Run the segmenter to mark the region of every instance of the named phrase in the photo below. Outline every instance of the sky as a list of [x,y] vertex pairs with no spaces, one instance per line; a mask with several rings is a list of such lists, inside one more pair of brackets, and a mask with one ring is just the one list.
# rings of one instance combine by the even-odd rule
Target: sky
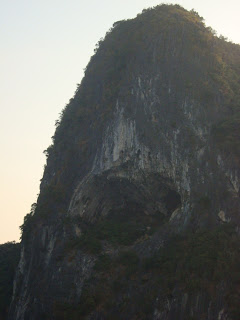
[[[132,18],[146,8],[160,4],[160,1],[149,0],[19,0],[0,0],[0,143],[1,147],[0,162],[0,243],[11,241],[19,241],[20,232],[19,227],[23,222],[23,218],[30,210],[32,203],[36,202],[45,161],[44,150],[51,144],[51,140],[59,114],[74,94],[77,84],[81,82],[83,71],[94,52],[95,45],[105,34],[115,21]],[[170,3],[177,3],[189,10],[194,9],[204,18],[206,24],[235,43],[240,43],[240,4],[239,0],[178,0]]]

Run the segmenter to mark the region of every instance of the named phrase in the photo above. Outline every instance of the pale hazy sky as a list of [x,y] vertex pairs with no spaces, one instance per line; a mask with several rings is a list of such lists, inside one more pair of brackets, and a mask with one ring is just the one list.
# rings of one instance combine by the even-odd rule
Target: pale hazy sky
[[[42,175],[46,157],[42,153],[51,143],[51,137],[54,133],[54,124],[60,112],[72,96],[83,75],[83,71],[93,52],[95,45],[115,21],[134,17],[145,8],[154,6],[162,2],[151,0],[24,0],[0,0],[0,142],[1,146],[0,173],[0,243],[19,239],[19,225],[22,224],[24,215],[29,212],[32,203],[36,201],[39,190],[39,181]],[[226,1],[216,0],[178,0],[170,3],[177,3],[188,9],[194,8],[199,14],[205,18],[206,24],[236,43],[240,43],[240,4],[239,0],[230,0]]]

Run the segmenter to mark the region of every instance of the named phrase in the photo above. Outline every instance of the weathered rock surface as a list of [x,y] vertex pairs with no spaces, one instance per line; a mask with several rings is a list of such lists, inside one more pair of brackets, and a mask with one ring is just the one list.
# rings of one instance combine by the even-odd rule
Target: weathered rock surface
[[[240,84],[231,80],[240,67],[240,48],[217,38],[205,27],[197,14],[188,12],[177,6],[161,6],[144,13],[133,20],[118,23],[100,45],[96,55],[92,57],[81,85],[63,113],[60,125],[56,130],[53,146],[48,149],[49,154],[36,209],[23,233],[21,258],[16,276],[9,320],[76,319],[144,319],[165,320],[206,319],[210,320],[237,319],[229,299],[237,299],[237,293],[231,298],[233,280],[228,280],[224,262],[219,257],[226,248],[209,249],[216,238],[208,235],[214,230],[228,228],[232,223],[232,232],[217,233],[219,246],[226,244],[235,232],[237,237],[239,222],[239,185],[240,181],[239,158],[232,152],[224,152],[215,139],[212,129],[231,114],[229,95],[225,87],[227,79],[233,101]],[[181,255],[176,261],[164,251],[165,260],[161,260],[164,248],[175,248],[173,237],[184,237],[187,232],[186,248],[191,247],[191,236],[197,244],[189,251],[189,257],[197,255],[196,246],[200,247],[196,264],[186,265],[189,259],[181,260],[185,253],[182,241],[178,251]],[[235,56],[224,60],[227,48],[234,48]],[[190,279],[196,280],[199,273],[202,281],[186,286]],[[210,244],[198,238],[202,231]],[[222,68],[228,69],[231,79],[222,73]],[[174,262],[165,268],[167,259]],[[204,264],[211,274],[205,274]],[[219,254],[211,259],[212,251]]]

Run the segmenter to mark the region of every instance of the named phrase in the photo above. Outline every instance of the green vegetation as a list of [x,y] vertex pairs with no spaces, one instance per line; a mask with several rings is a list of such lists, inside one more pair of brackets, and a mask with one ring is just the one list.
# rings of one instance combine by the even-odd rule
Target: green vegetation
[[12,293],[13,287],[13,282],[17,265],[19,261],[20,255],[20,244],[13,242],[7,242],[7,243],[0,245],[0,319],[6,319],[8,310],[11,300]]
[[109,270],[109,269],[111,266],[113,262],[113,260],[110,256],[106,254],[103,254],[99,256],[97,262],[95,264],[95,270],[98,271],[102,271]]
[[[134,19],[115,23],[104,39],[99,42],[95,53],[85,71],[85,77],[77,89],[74,97],[62,112],[56,126],[53,143],[45,152],[47,160],[41,191],[37,204],[25,218],[21,228],[23,241],[28,238],[39,216],[43,218],[66,211],[76,185],[91,168],[96,151],[107,123],[113,116],[114,107],[118,98],[128,106],[125,111],[131,117],[131,104],[136,103],[137,95],[133,97],[136,78],[144,73],[156,82],[155,87],[159,100],[168,102],[176,107],[168,120],[172,130],[178,127],[178,102],[182,103],[186,98],[195,102],[202,122],[212,129],[211,133],[212,143],[223,153],[240,160],[240,47],[228,42],[222,37],[218,38],[212,28],[206,28],[203,19],[194,11],[189,12],[177,5],[162,5],[145,11]],[[57,319],[76,319],[83,318],[97,307],[104,315],[105,320],[111,315],[114,319],[118,319],[118,314],[137,310],[139,319],[146,319],[153,310],[153,302],[158,295],[157,288],[161,288],[163,296],[171,297],[173,288],[178,286],[182,292],[194,293],[202,290],[212,297],[216,296],[216,286],[224,280],[229,286],[226,301],[233,319],[240,320],[239,307],[240,264],[239,237],[232,226],[226,225],[209,230],[201,230],[195,233],[187,232],[167,240],[165,245],[148,258],[140,259],[136,252],[123,249],[152,234],[165,220],[164,215],[150,216],[134,212],[134,215],[122,214],[113,214],[93,224],[81,221],[82,235],[70,243],[67,249],[82,250],[83,252],[96,255],[95,276],[84,288],[80,303],[75,306],[63,305],[54,307]],[[191,128],[185,127],[182,141],[187,143],[184,149],[200,144]],[[202,195],[196,203],[196,209],[203,213],[211,210],[212,202],[208,197]],[[156,128],[155,134],[142,127],[142,139],[147,139],[150,146],[153,140],[159,141],[157,122],[155,122]],[[109,245],[114,254],[102,254],[103,244]],[[171,100],[168,101],[169,91],[168,82],[172,87]],[[2,300],[4,313],[9,300]]]
[[130,245],[141,236],[145,233],[145,229],[142,225],[140,229],[140,227],[137,223],[135,224],[127,221],[127,219],[124,220],[116,218],[113,219],[109,218],[95,224],[86,226],[86,228],[82,236],[69,244],[68,248],[80,248],[89,253],[93,254],[97,254],[101,252],[102,246],[101,241],[103,240],[107,241],[112,245],[116,247],[118,245]]
[[197,206],[198,204],[198,209],[203,210],[209,209],[211,206],[211,199],[207,196],[202,196],[198,201]]
[[61,214],[65,206],[65,188],[59,183],[55,185],[48,185],[44,188],[39,196],[37,203],[33,203],[30,211],[24,218],[23,224],[19,227],[21,231],[21,240],[25,240],[29,238],[31,232],[41,219],[45,219],[45,221],[48,217],[52,218],[51,217],[53,213]]
[[48,185],[43,188],[41,193],[39,196],[37,204],[34,211],[35,215],[45,217],[50,216],[52,213],[57,212],[62,212],[65,205],[66,188],[62,183],[58,182],[56,183],[52,183]]
[[135,213],[130,215],[119,213],[113,213],[105,218],[93,224],[87,224],[81,221],[81,226],[83,233],[80,237],[70,242],[67,247],[67,251],[72,248],[80,248],[86,252],[93,254],[99,254],[102,249],[102,241],[106,241],[115,248],[119,246],[127,246],[131,245],[138,239],[144,236],[150,236],[158,227],[164,223],[165,219],[164,215],[160,213],[150,216],[148,216],[143,213]]
[[[75,306],[70,306],[66,305],[58,307],[59,314],[64,317],[58,319],[68,319],[71,315],[71,320],[78,316],[83,318],[91,313],[97,307],[104,311],[104,308],[109,309],[115,308],[115,296],[121,292],[123,293],[128,287],[128,282],[131,276],[135,274],[139,264],[139,259],[137,255],[134,251],[122,251],[112,259],[106,254],[99,256],[98,260],[95,266],[95,271],[97,271],[97,278],[90,279],[83,288],[81,299],[79,304]],[[122,300],[120,307],[121,309],[129,307],[130,300],[125,297],[123,302]],[[113,272],[116,272],[114,279],[109,279],[109,273]],[[110,320],[107,316],[111,315],[112,318],[114,313],[106,314],[106,318]],[[118,315],[114,315],[114,319],[118,319]]]
[[117,217],[106,219],[99,223],[94,231],[98,238],[102,240],[108,240],[111,244],[115,245],[129,245],[133,243],[137,239],[143,235],[145,231],[145,227],[136,221],[128,221],[127,217],[119,217],[115,216]]
[[[131,91],[133,84],[131,77],[141,74],[142,70],[157,72],[160,77],[156,88],[160,100],[166,98],[168,88],[167,83],[172,83],[176,101],[182,101],[186,97],[198,101],[201,113],[206,115],[210,122],[215,122],[212,136],[221,150],[229,150],[233,153],[239,154],[239,136],[238,131],[240,103],[240,61],[239,46],[232,44],[222,37],[218,38],[212,28],[206,28],[203,19],[193,10],[189,12],[178,5],[160,5],[145,10],[134,19],[116,22],[103,39],[98,42],[95,52],[85,70],[85,76],[81,84],[77,86],[75,95],[61,112],[60,119],[56,121],[56,129],[53,139],[53,143],[45,151],[47,158],[47,165],[45,169],[42,188],[37,205],[36,214],[41,214],[46,216],[66,210],[77,183],[91,167],[96,147],[101,140],[106,123],[113,117],[113,112],[116,101],[119,97],[130,107],[127,111],[131,116],[131,105],[133,97]],[[149,130],[145,130],[146,139],[153,142],[154,138],[158,144],[157,134],[152,134]],[[189,133],[189,146],[198,142],[194,134]],[[176,119],[172,116],[170,126],[176,128]]]
[[[153,303],[158,295],[161,287],[161,295],[170,299],[174,288],[177,286],[183,292],[191,293],[203,291],[208,293],[214,299],[217,293],[217,285],[223,281],[227,282],[229,289],[225,301],[229,308],[232,318],[235,320],[239,319],[239,310],[238,306],[239,296],[238,287],[240,283],[240,275],[239,266],[240,262],[239,237],[235,231],[234,227],[230,225],[222,225],[211,230],[202,230],[195,233],[188,232],[182,235],[176,235],[169,240],[165,247],[161,248],[152,256],[148,258],[140,259],[136,252],[129,250],[120,251],[117,255],[111,256],[107,254],[100,255],[95,265],[95,272],[92,280],[90,279],[85,289],[87,293],[83,295],[80,308],[81,312],[86,312],[85,305],[92,305],[88,312],[96,308],[109,315],[118,310],[119,314],[128,313],[133,309],[135,316],[138,312],[139,319],[145,319],[149,317],[153,311]],[[131,291],[131,298],[126,294]],[[104,292],[103,296],[98,292]]]
[[34,215],[36,208],[36,203],[33,203],[31,207],[30,213],[29,213],[24,217],[24,221],[22,225],[19,227],[21,231],[21,240],[27,239],[29,237],[30,233],[33,228],[35,218]]
[[[176,101],[182,101],[186,96],[199,102],[203,109],[203,114],[219,108],[219,101],[221,101],[221,108],[225,110],[221,117],[228,118],[228,113],[239,111],[239,89],[240,69],[239,46],[227,42],[223,37],[217,38],[214,31],[210,28],[206,28],[203,19],[194,11],[189,12],[178,5],[161,5],[144,11],[134,19],[116,22],[103,39],[98,42],[95,52],[85,70],[85,76],[81,84],[77,86],[74,98],[70,100],[68,105],[61,111],[60,119],[56,121],[56,129],[53,139],[53,144],[46,149],[47,163],[45,170],[43,181],[48,181],[48,186],[42,189],[38,202],[39,212],[44,212],[48,215],[61,210],[65,212],[77,181],[79,181],[91,166],[93,158],[93,151],[101,140],[103,131],[108,120],[112,118],[117,98],[121,97],[130,108],[125,111],[131,114],[131,104],[132,98],[131,89],[133,85],[131,77],[141,73],[139,66],[149,71],[154,70],[162,77],[156,87],[160,100],[166,96],[168,88],[166,82],[172,82],[176,96]],[[171,120],[171,125],[174,126],[175,121],[174,116]],[[190,136],[191,142],[195,143],[194,136]],[[153,141],[153,134],[147,138]],[[50,188],[53,189],[53,202]],[[218,111],[218,117],[222,113]]]
[[54,309],[53,312],[55,317],[59,320],[67,320],[71,319],[72,320],[76,320],[83,319],[83,318],[94,310],[97,304],[93,296],[85,290],[82,294],[81,301],[78,305],[73,305],[66,303],[60,304],[58,303],[54,305]]
[[217,124],[213,127],[213,136],[218,146],[223,153],[228,154],[226,155],[232,154],[236,156],[240,159],[240,129],[239,131],[240,125],[240,113],[238,112],[232,116],[230,116],[226,119]]
[[[145,261],[146,270],[156,271],[160,274],[164,275],[163,280],[175,283],[180,282],[186,290],[195,290],[207,288],[211,282],[217,283],[223,279],[227,280],[231,275],[231,270],[238,270],[237,266],[240,261],[238,246],[239,239],[232,226],[220,226],[213,230],[200,231],[194,234],[190,233],[182,236],[178,236],[170,241],[167,247],[162,249],[153,257]],[[240,272],[238,275],[240,281]]]
[[139,258],[137,254],[133,251],[129,250],[130,251],[126,251],[120,252],[117,261],[118,263],[125,267],[125,272],[124,270],[125,276],[128,280],[132,275],[136,273],[139,265]]
[[75,243],[75,246],[80,248],[89,253],[93,254],[97,254],[101,252],[102,246],[102,245],[99,239],[95,233],[91,230],[92,231],[88,232],[80,237]]
[[[229,285],[231,283],[229,295],[226,297],[226,301],[231,307],[231,312],[234,319],[239,319],[239,309],[236,303],[236,296],[239,297],[238,286],[240,283],[240,273],[239,269],[240,259],[240,255],[239,244],[240,238],[234,230],[233,226],[226,225],[210,230],[200,231],[194,234],[189,233],[185,235],[175,237],[165,248],[160,249],[156,255],[144,261],[144,268],[146,272],[150,272],[157,277],[161,285],[165,288],[166,292],[171,291],[177,284],[181,286],[183,290],[187,292],[203,290],[208,291],[210,295],[215,295],[213,288],[216,290],[216,285],[222,281],[226,281]],[[232,301],[229,297],[235,297]]]

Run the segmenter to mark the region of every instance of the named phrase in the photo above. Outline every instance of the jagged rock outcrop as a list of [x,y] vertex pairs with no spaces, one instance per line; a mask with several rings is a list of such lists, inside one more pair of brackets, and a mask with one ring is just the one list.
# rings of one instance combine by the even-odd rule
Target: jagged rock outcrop
[[24,224],[21,257],[15,281],[12,303],[9,316],[9,320],[68,319],[152,319],[156,320],[191,319],[236,319],[239,315],[236,305],[239,298],[238,284],[240,279],[238,268],[240,257],[238,248],[240,219],[239,183],[240,183],[238,134],[240,75],[240,47],[216,37],[210,29],[206,28],[196,12],[189,12],[178,6],[162,5],[144,12],[135,19],[117,22],[99,46],[86,69],[85,76],[75,95],[63,112],[54,137],[54,144],[47,149],[47,164],[41,184],[41,190],[34,213],[29,215]]

